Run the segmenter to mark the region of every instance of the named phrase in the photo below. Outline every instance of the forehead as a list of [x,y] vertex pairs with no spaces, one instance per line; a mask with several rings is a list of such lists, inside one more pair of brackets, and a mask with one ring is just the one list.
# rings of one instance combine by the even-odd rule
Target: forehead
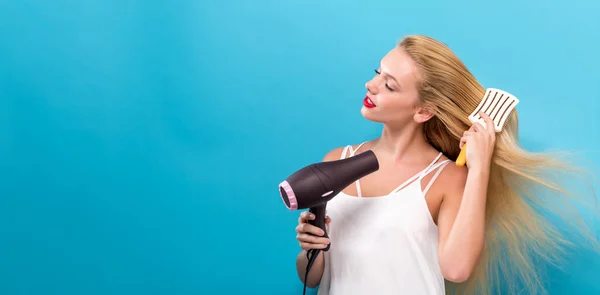
[[386,73],[392,76],[400,82],[407,82],[416,81],[416,77],[417,69],[415,63],[405,51],[398,47],[396,47],[388,52],[381,60],[381,70]]

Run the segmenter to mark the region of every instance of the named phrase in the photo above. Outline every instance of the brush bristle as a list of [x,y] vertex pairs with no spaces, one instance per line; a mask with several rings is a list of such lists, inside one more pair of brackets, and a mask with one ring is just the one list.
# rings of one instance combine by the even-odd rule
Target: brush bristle
[[510,93],[494,88],[488,88],[482,100],[476,109],[469,116],[469,120],[473,123],[478,122],[486,128],[486,124],[479,114],[481,110],[493,120],[495,131],[500,132],[511,112],[519,102],[519,99]]

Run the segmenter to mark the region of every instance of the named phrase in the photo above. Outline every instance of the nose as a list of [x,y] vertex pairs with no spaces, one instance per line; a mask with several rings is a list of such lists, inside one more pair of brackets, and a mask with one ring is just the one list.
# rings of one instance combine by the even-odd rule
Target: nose
[[377,85],[374,80],[369,80],[371,81],[366,82],[365,86],[368,92],[372,94],[376,95],[378,91],[378,89]]

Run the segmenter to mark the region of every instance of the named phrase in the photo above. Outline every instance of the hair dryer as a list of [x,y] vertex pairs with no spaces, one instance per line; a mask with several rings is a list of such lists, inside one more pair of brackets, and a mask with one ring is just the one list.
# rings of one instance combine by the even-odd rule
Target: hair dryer
[[[379,163],[373,151],[369,150],[357,155],[343,159],[325,162],[315,163],[305,167],[295,172],[291,175],[279,185],[280,194],[287,208],[293,210],[310,208],[309,211],[315,215],[315,219],[308,222],[319,227],[325,232],[324,238],[327,234],[325,223],[325,217],[326,203],[346,187],[357,180],[379,169]],[[328,252],[330,245],[328,245],[324,250]]]
[[[315,215],[315,219],[308,222],[311,224],[320,227],[325,234],[323,236],[328,237],[325,221],[326,213],[326,206],[329,201],[347,186],[363,177],[376,171],[379,169],[379,163],[373,151],[369,150],[357,155],[343,159],[333,161],[314,163],[303,168],[293,173],[279,185],[279,189],[282,200],[288,209],[293,210],[304,209],[309,208],[309,211]],[[305,283],[311,267],[321,249],[312,249],[307,254],[309,261],[306,272],[305,279]],[[330,244],[322,250],[327,252],[330,248]],[[306,292],[306,283],[304,286],[304,292]]]

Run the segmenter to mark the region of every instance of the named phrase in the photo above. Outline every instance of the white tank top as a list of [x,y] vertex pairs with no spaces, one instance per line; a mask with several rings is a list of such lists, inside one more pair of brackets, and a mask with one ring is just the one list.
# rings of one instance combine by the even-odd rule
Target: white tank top
[[[440,153],[429,166],[409,179],[385,196],[362,198],[359,181],[356,182],[358,196],[351,196],[341,192],[327,204],[327,215],[331,217],[329,232],[331,243],[330,251],[324,252],[325,264],[324,271],[318,290],[318,295],[362,295],[366,294],[387,295],[430,295],[445,294],[444,281],[438,262],[438,231],[430,213],[424,196],[449,160],[438,162],[443,153]],[[421,185],[422,178],[438,169],[424,190]],[[344,149],[341,158],[345,158],[349,149],[352,157],[362,144],[354,151],[350,145]]]

